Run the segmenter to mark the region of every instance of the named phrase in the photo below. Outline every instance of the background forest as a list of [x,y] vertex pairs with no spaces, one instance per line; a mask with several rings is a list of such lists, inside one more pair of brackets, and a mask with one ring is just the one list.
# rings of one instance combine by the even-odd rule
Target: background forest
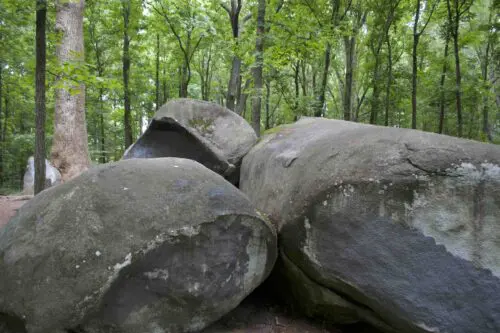
[[[54,130],[55,90],[61,87],[59,78],[85,86],[85,113],[90,157],[93,163],[104,163],[120,159],[125,149],[140,135],[157,108],[172,98],[187,97],[211,101],[227,106],[253,123],[254,128],[265,130],[281,124],[292,122],[301,116],[319,116],[389,126],[411,128],[500,144],[500,53],[498,42],[500,0],[182,0],[86,0],[84,14],[84,59],[62,64],[57,61],[56,48],[59,38],[56,27],[56,6],[52,1],[47,3],[46,31],[47,35],[46,100],[47,119],[45,125],[48,157]],[[35,30],[36,0],[0,0],[0,194],[20,191],[27,158],[35,153]]]

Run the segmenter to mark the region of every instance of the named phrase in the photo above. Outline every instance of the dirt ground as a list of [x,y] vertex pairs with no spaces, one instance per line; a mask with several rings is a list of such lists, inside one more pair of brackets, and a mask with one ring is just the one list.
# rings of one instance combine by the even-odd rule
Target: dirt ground
[[0,196],[0,228],[4,226],[8,222],[10,218],[16,214],[17,210],[31,198],[31,196]]

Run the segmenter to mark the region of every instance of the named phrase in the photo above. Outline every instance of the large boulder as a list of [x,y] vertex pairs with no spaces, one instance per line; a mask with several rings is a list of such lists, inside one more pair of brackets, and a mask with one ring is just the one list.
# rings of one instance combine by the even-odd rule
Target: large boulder
[[[28,160],[23,180],[23,194],[28,195],[34,195],[34,181],[35,175],[34,158],[32,155]],[[59,171],[53,166],[52,166],[48,160],[45,160],[45,173],[46,175],[45,188],[48,188],[57,185],[61,183],[61,175]]]
[[0,232],[0,325],[13,327],[23,322],[28,333],[79,332],[91,333],[112,332],[129,333],[190,332],[202,329],[234,308],[268,276],[276,257],[276,235],[274,229],[252,206],[246,196],[220,176],[194,161],[176,158],[134,159],[97,167],[66,183],[43,192],[23,206],[18,213]]
[[341,322],[365,320],[387,332],[500,333],[500,147],[466,140],[412,130],[380,127],[333,120],[306,118],[294,124],[281,127],[263,138],[243,160],[240,187],[250,198],[279,228],[281,263],[277,270],[281,286],[292,285],[288,296],[296,296],[309,315],[322,316]]
[[243,157],[251,148],[257,140],[256,134],[250,125],[240,116],[228,109],[217,104],[191,99],[177,99],[169,102],[157,111],[144,134],[131,146],[126,150],[123,159],[135,158],[180,157],[196,160],[212,170],[222,175],[234,184],[238,182],[240,164]]

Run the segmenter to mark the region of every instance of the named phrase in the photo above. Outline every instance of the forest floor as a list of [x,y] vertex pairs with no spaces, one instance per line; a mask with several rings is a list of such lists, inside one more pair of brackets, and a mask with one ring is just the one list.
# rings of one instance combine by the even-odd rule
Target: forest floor
[[10,218],[16,214],[17,210],[29,200],[33,196],[24,196],[18,195],[20,196],[0,196],[0,228],[4,226],[8,222]]

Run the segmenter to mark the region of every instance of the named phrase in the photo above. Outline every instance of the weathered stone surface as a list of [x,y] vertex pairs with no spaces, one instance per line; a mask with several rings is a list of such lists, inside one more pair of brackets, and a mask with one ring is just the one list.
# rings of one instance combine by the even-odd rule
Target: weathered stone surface
[[[282,252],[303,274],[316,283],[300,302],[314,304],[324,300],[318,297],[318,290],[326,288],[358,307],[364,307],[371,318],[379,318],[385,326],[371,322],[386,331],[411,332],[495,333],[500,331],[500,197],[500,147],[471,141],[406,129],[386,128],[332,120],[307,118],[268,134],[244,157],[240,187],[278,226]],[[323,316],[330,315],[327,308]],[[359,317],[368,320],[364,313]]]
[[179,99],[170,101],[157,111],[145,133],[126,151],[123,158],[181,157],[196,160],[216,172],[222,175],[232,182],[237,184],[239,173],[239,168],[243,157],[251,148],[257,140],[256,134],[250,125],[240,116],[228,109],[217,104],[189,99]]
[[[25,173],[23,180],[23,194],[28,195],[33,195],[34,191],[34,179],[35,175],[34,158],[32,155],[28,160]],[[46,181],[45,188],[48,188],[57,185],[61,183],[61,174],[56,168],[52,166],[48,160],[45,160],[46,176]]]
[[201,329],[233,309],[269,275],[276,257],[276,236],[273,227],[263,219],[241,192],[218,175],[194,161],[176,158],[134,159],[97,167],[66,183],[43,192],[23,206],[18,213],[0,232],[0,319],[23,320],[29,333],[41,333],[71,330],[88,333],[117,332],[123,333],[190,332]]

